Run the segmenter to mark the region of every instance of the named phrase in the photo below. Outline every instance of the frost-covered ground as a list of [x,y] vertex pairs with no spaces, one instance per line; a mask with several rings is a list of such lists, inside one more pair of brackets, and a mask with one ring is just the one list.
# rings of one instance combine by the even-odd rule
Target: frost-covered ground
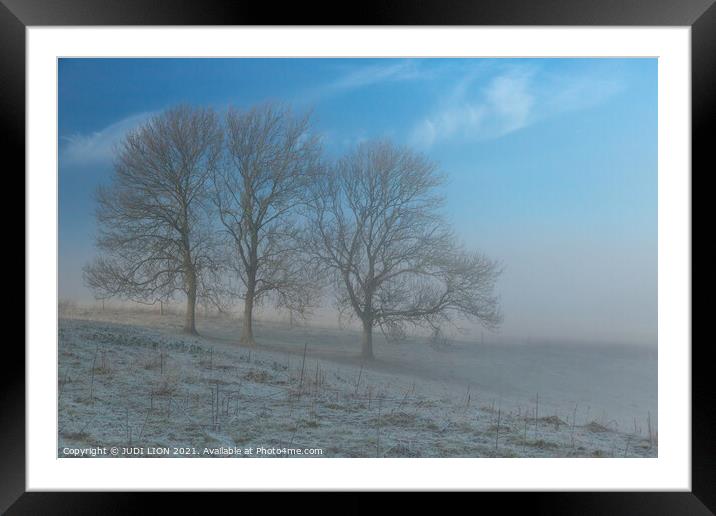
[[258,349],[239,348],[235,343],[240,325],[235,319],[215,317],[199,319],[199,338],[181,334],[181,316],[128,311],[98,312],[82,310],[63,315],[59,322],[59,456],[65,456],[64,448],[120,447],[138,448],[145,456],[154,446],[203,456],[222,449],[321,449],[324,457],[657,457],[656,358],[643,350],[535,345],[457,344],[435,350],[423,338],[397,345],[375,338],[376,362],[364,365],[357,356],[359,335],[352,331],[264,322],[256,324]]

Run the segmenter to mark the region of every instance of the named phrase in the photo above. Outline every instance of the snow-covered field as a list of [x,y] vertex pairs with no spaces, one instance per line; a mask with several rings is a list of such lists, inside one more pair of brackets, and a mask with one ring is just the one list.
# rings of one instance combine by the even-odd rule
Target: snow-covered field
[[375,337],[376,362],[363,364],[358,356],[360,335],[352,330],[290,325],[278,322],[258,322],[255,327],[259,347],[251,349],[236,346],[241,322],[227,317],[199,317],[199,338],[181,334],[182,317],[151,312],[74,310],[62,314],[59,323],[59,421],[58,456],[68,456],[67,451],[104,447],[135,448],[140,455],[203,456],[249,448],[270,450],[252,456],[276,456],[297,449],[319,449],[312,454],[329,457],[657,457],[656,357],[653,351],[623,347],[454,343],[438,350],[419,337],[396,345]]

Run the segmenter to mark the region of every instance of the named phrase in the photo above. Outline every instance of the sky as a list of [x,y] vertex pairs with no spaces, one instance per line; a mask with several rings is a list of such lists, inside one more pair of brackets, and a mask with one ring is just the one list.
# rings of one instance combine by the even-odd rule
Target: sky
[[327,157],[336,158],[369,138],[389,138],[430,156],[447,177],[445,213],[465,247],[478,250],[500,261],[505,268],[497,288],[505,318],[499,334],[518,338],[657,345],[657,59],[298,59],[60,59],[58,83],[59,207],[59,298],[88,302],[93,298],[82,283],[81,268],[95,255],[94,190],[111,177],[113,147],[127,132],[163,110],[179,103],[213,106],[220,114],[230,106],[241,108],[268,101],[288,103],[297,111],[311,111],[314,130],[321,135]]

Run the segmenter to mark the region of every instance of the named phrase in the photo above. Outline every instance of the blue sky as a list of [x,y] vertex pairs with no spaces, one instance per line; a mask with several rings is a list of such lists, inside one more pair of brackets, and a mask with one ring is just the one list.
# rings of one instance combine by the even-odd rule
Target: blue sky
[[444,192],[448,201],[446,212],[464,243],[502,261],[506,269],[499,287],[505,316],[502,334],[525,337],[656,343],[657,271],[657,59],[61,59],[59,65],[59,171],[60,297],[90,299],[81,282],[81,266],[93,256],[94,221],[92,193],[111,173],[112,146],[129,130],[153,114],[180,102],[210,105],[221,111],[232,105],[243,107],[269,100],[288,102],[297,110],[312,110],[315,130],[322,135],[327,156],[336,157],[367,138],[387,137],[428,154],[449,177]]

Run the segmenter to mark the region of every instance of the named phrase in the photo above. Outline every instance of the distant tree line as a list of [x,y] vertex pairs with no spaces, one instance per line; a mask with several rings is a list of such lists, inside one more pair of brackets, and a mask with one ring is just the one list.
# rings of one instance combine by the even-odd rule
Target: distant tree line
[[410,149],[384,140],[364,143],[333,163],[326,159],[308,115],[297,115],[287,106],[267,104],[245,110],[230,109],[221,117],[210,108],[179,106],[160,113],[127,135],[116,148],[111,182],[97,190],[98,257],[84,268],[84,281],[98,299],[118,298],[147,303],[163,303],[181,293],[186,299],[185,331],[195,335],[197,301],[224,310],[238,299],[244,303],[239,342],[255,346],[252,322],[255,307],[268,302],[296,317],[308,318],[326,291],[334,292],[341,317],[358,319],[363,329],[362,356],[373,358],[372,335],[376,326],[389,338],[402,338],[410,325],[438,332],[445,325],[462,316],[495,329],[502,319],[494,289],[501,267],[481,253],[464,250],[441,214],[444,199],[438,193],[444,179],[431,159]]

